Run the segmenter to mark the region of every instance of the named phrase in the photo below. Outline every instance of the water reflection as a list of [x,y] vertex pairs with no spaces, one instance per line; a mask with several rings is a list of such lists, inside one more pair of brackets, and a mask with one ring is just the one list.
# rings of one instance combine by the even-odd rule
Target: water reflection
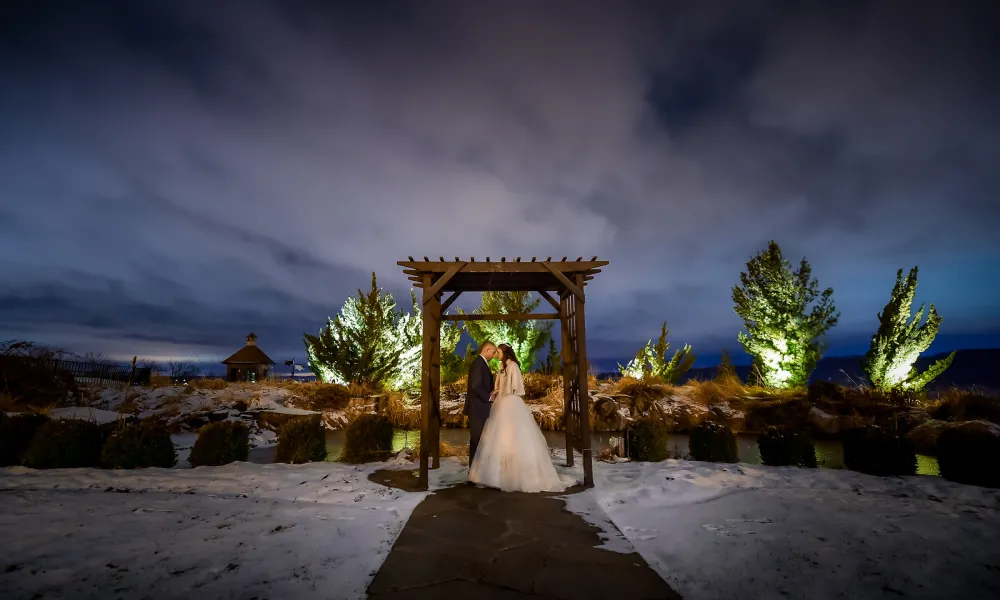
[[[821,468],[844,469],[843,448],[839,441],[815,440],[814,444],[819,464]],[[740,462],[750,464],[762,464],[756,441],[757,436],[752,434],[739,434],[737,437]],[[344,442],[344,432],[339,429],[326,431],[327,461],[337,461],[342,453]],[[397,452],[405,447],[419,448],[419,431],[395,430],[392,449]],[[688,436],[681,434],[671,434],[668,439],[668,447],[671,457],[686,457],[688,453]],[[446,428],[440,431],[442,441],[454,445],[467,445],[469,441],[469,430]],[[939,475],[937,459],[930,456],[918,455],[918,475]],[[602,432],[593,435],[592,444],[595,456],[603,449],[610,447],[610,439],[621,434]],[[251,449],[249,461],[255,463],[273,463],[274,448]],[[562,432],[544,431],[544,435],[551,449],[565,449],[565,436]]]

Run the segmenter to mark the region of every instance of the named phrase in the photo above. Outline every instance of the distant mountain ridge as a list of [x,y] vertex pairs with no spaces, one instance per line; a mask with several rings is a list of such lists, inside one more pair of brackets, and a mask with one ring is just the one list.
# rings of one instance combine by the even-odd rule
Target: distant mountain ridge
[[[967,388],[976,387],[992,390],[1000,390],[1000,349],[968,349],[957,351],[952,365],[927,388],[931,391],[935,391],[955,387]],[[819,362],[809,381],[825,380],[848,386],[865,382],[866,378],[861,367],[861,356],[837,356],[822,358]],[[715,378],[719,367],[693,368],[682,378],[682,382],[694,379],[704,380]],[[921,371],[934,362],[948,355],[949,352],[921,357],[915,365]],[[750,370],[750,366],[735,366],[737,372],[745,382]]]

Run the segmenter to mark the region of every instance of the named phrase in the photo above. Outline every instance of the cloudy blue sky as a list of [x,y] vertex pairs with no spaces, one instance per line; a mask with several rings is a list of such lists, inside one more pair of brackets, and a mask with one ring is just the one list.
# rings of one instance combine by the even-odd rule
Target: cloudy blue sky
[[774,238],[792,261],[807,256],[822,286],[832,286],[842,320],[828,339],[832,354],[862,352],[899,268],[921,267],[918,301],[934,301],[945,320],[936,349],[1000,346],[1000,77],[999,10],[985,2],[527,2],[355,2],[134,0],[118,2],[15,2],[0,7],[0,339],[21,338],[109,355],[216,359],[236,350],[251,329],[275,360],[302,356],[301,333],[314,331],[376,270],[381,285],[403,297],[408,287],[395,261],[413,256],[599,256],[612,262],[588,290],[590,357],[624,360],[667,319],[675,346],[688,341],[710,363],[723,347],[738,348],[730,290],[749,257]]

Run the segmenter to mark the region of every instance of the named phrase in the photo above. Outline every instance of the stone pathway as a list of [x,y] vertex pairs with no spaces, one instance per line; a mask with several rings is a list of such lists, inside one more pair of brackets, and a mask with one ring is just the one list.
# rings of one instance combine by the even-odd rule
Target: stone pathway
[[[527,597],[569,599],[649,599],[672,600],[680,598],[645,562],[637,553],[625,554],[598,549],[600,530],[564,509],[565,503],[552,495],[507,493],[466,484],[435,492],[417,506],[368,590],[371,599],[474,598],[502,599]],[[391,477],[375,473],[373,480],[392,485]]]

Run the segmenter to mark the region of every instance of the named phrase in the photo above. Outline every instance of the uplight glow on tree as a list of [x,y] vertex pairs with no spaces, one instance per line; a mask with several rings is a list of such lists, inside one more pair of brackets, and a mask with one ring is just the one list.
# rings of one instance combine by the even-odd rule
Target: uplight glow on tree
[[922,373],[918,372],[914,365],[918,358],[932,343],[938,332],[942,319],[932,303],[928,308],[926,321],[921,325],[924,309],[923,305],[911,316],[912,305],[917,286],[918,270],[915,266],[904,280],[900,268],[889,301],[878,316],[880,324],[877,332],[873,335],[869,349],[862,361],[863,368],[873,386],[884,391],[902,390],[920,391],[949,367],[954,359],[955,352],[937,361]]
[[741,284],[732,288],[735,312],[742,318],[746,331],[738,333],[738,339],[757,366],[765,386],[775,388],[804,387],[821,354],[820,338],[837,323],[839,316],[832,299],[832,287],[819,292],[818,284],[806,259],[802,259],[798,269],[793,271],[775,241],[770,241],[766,249],[760,252],[747,263],[747,271],[741,274]]
[[667,354],[671,344],[666,340],[669,331],[664,321],[661,331],[661,335],[655,345],[650,339],[646,345],[639,350],[635,358],[630,361],[626,366],[618,365],[620,373],[624,376],[639,379],[659,378],[665,383],[673,384],[677,383],[682,375],[690,369],[696,357],[691,352],[691,347],[688,343],[681,349],[676,351],[668,361]]
[[[552,324],[541,321],[467,321],[466,329],[479,346],[486,341],[509,343],[516,355],[523,371],[530,371],[535,364],[537,352],[548,343],[551,338]],[[521,291],[506,291],[502,292],[483,292],[481,306],[473,310],[473,314],[528,314],[535,310],[541,302],[540,298],[531,301],[531,292]],[[459,308],[460,315],[465,313]]]

